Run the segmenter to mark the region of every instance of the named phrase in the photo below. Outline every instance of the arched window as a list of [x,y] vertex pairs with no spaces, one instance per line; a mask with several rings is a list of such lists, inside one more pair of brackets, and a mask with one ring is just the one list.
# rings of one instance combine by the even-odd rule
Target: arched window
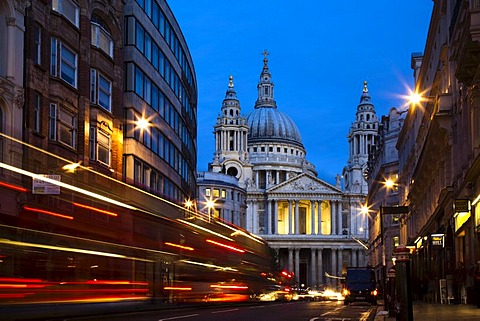
[[99,17],[92,13],[91,22],[91,44],[105,52],[105,53],[111,57],[113,57],[113,40],[109,30],[107,26]]

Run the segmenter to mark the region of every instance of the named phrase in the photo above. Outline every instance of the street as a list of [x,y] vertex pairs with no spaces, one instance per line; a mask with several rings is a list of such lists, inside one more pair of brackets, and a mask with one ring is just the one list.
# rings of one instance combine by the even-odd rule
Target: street
[[208,306],[196,308],[174,309],[128,313],[90,317],[74,318],[63,318],[64,321],[98,321],[102,320],[117,321],[125,320],[146,321],[168,321],[173,320],[202,321],[206,320],[211,321],[243,321],[247,320],[304,321],[318,321],[361,320],[363,321],[372,320],[375,314],[376,306],[372,306],[368,304],[362,305],[355,304],[347,306],[343,305],[343,301],[336,302],[332,301],[313,302],[301,301],[302,302],[279,303],[272,303],[252,305],[220,306]]

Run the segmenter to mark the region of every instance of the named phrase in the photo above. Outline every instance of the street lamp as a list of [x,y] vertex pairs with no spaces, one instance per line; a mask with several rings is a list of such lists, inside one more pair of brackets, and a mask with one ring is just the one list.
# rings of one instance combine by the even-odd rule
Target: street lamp
[[[186,216],[189,218],[193,218],[195,213],[195,202],[190,199],[185,199],[184,204],[184,206],[186,210]],[[189,215],[190,214],[192,215]]]
[[211,222],[212,209],[213,210],[215,206],[215,201],[210,197],[206,202],[206,206],[208,210],[208,221]]

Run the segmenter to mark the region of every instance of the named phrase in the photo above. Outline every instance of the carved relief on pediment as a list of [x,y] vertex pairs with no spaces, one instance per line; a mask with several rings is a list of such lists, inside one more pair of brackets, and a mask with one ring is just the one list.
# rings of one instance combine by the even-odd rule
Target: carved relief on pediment
[[331,189],[317,181],[307,177],[303,177],[290,183],[280,187],[277,191],[286,191],[307,192],[311,191],[314,192],[326,192],[331,191]]

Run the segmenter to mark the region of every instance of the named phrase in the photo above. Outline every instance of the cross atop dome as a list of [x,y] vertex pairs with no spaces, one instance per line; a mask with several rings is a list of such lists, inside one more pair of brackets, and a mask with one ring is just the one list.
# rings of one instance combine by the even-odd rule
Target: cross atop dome
[[267,55],[268,57],[269,53],[267,50],[264,50],[262,53],[263,57],[264,55],[263,63],[264,61],[264,66],[265,68],[269,66],[267,66],[268,60]]
[[363,91],[364,93],[368,92],[367,83],[367,81],[364,81],[364,86]]

